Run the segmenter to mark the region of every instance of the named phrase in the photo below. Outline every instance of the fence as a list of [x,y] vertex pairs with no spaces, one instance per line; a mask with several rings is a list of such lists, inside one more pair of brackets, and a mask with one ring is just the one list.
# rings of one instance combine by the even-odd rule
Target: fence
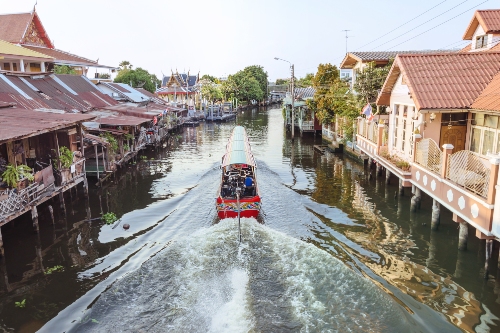
[[472,152],[467,150],[462,150],[449,156],[448,167],[446,171],[446,178],[456,183],[466,189],[484,198],[487,198],[490,178],[490,171],[489,162],[485,159],[481,158]]
[[442,152],[437,144],[434,140],[430,139],[424,139],[417,143],[416,156],[415,162],[432,171],[437,173],[441,173],[442,161]]

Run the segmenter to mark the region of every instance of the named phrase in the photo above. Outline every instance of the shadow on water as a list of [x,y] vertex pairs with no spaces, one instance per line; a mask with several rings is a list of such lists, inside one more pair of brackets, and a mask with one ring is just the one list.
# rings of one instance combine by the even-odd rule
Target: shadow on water
[[[235,122],[245,126],[259,164],[258,177],[263,196],[263,208],[259,221],[243,220],[243,244],[238,248],[236,220],[216,222],[214,201],[219,180],[218,164],[234,124],[203,124],[197,128],[187,128],[175,135],[168,149],[147,150],[102,189],[92,188],[89,202],[79,193],[66,198],[69,215],[63,216],[57,208],[58,201],[51,202],[56,212],[56,224],[52,225],[45,205],[40,210],[41,234],[33,235],[30,218],[26,215],[7,228],[2,227],[7,257],[0,264],[0,331],[33,332],[42,327],[41,332],[96,332],[117,331],[146,332],[178,331],[209,332],[367,331],[380,332],[445,332],[461,329],[467,331],[495,331],[500,311],[496,303],[498,288],[493,277],[485,283],[480,276],[484,246],[471,236],[468,252],[455,251],[458,235],[451,218],[443,211],[439,232],[431,232],[425,221],[430,221],[429,198],[424,197],[421,211],[409,214],[409,196],[393,198],[397,185],[385,186],[381,180],[369,180],[364,167],[344,157],[331,154],[319,155],[312,146],[321,143],[321,137],[298,136],[293,146],[282,126],[281,110],[244,111]],[[85,220],[100,216],[101,212],[116,212],[121,224],[115,227],[96,220]],[[14,304],[24,299],[27,307],[18,309]],[[58,265],[64,268],[51,274],[43,274]],[[126,223],[132,226],[128,231],[120,227]]]

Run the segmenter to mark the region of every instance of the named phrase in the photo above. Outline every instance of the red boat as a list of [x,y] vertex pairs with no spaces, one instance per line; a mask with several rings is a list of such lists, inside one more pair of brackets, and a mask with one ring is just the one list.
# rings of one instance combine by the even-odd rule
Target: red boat
[[241,126],[237,126],[233,130],[232,134],[226,147],[226,152],[223,157],[221,167],[222,171],[221,178],[221,183],[216,201],[216,207],[219,218],[234,218],[238,217],[238,210],[240,217],[257,217],[261,207],[261,200],[257,184],[256,171],[256,164],[253,156],[245,129]]

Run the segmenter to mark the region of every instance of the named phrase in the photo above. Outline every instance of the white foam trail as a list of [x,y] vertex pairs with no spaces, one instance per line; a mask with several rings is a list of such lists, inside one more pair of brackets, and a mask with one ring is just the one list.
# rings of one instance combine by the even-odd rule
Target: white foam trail
[[211,326],[209,332],[218,333],[229,333],[248,332],[252,327],[252,321],[249,314],[250,314],[247,303],[247,296],[246,296],[249,279],[248,274],[244,271],[240,269],[234,269],[231,273],[231,284],[233,291],[232,299],[221,307],[213,316]]

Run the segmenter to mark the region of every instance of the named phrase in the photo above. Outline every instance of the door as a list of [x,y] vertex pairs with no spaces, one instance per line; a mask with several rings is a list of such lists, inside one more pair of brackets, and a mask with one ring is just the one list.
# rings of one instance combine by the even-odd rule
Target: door
[[440,148],[445,144],[452,144],[454,147],[452,153],[465,149],[465,144],[467,128],[466,126],[451,126],[451,129],[447,126],[441,126]]

